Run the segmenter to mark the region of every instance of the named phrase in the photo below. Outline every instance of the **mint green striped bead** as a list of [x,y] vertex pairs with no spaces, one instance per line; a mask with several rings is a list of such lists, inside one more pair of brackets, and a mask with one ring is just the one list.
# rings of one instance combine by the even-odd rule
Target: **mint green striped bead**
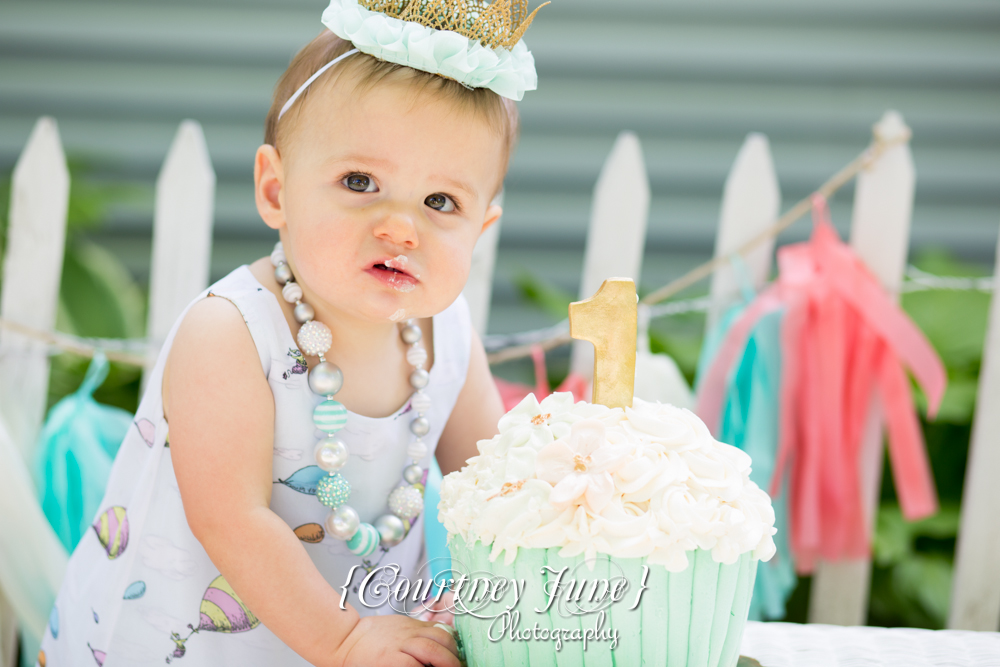
[[313,417],[315,426],[320,430],[332,434],[340,430],[346,425],[347,419],[347,412],[345,407],[339,402],[335,400],[327,399],[315,407]]
[[350,551],[354,554],[361,557],[365,557],[372,554],[378,547],[380,540],[380,535],[375,527],[367,523],[362,523],[355,534],[347,541],[347,545]]

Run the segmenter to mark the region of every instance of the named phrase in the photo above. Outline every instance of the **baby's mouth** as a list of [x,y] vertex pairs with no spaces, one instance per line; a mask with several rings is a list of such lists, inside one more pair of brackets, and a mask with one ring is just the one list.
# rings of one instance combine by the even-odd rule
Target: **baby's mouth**
[[399,270],[394,267],[389,267],[381,263],[373,264],[373,268],[385,271],[389,271],[398,274],[409,275],[404,272]]
[[372,268],[367,271],[386,285],[397,291],[405,293],[411,292],[415,288],[418,281],[417,277],[395,266],[398,262],[394,259],[386,262],[372,264]]

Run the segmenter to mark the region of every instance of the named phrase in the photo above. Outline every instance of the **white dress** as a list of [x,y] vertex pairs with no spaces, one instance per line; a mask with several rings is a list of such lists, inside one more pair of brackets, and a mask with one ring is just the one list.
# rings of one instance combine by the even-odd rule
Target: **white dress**
[[[172,463],[160,392],[163,365],[181,319],[194,302],[211,295],[227,298],[239,308],[252,336],[274,398],[275,411],[272,510],[287,522],[327,581],[339,591],[353,565],[358,565],[346,600],[362,615],[395,613],[389,603],[371,608],[359,603],[357,586],[370,570],[381,565],[398,564],[401,575],[416,580],[423,551],[423,522],[421,514],[402,543],[388,550],[381,547],[365,560],[350,553],[344,542],[325,535],[321,525],[328,511],[315,497],[315,484],[322,473],[312,460],[312,450],[321,433],[312,424],[312,409],[324,399],[308,388],[305,363],[274,294],[260,284],[244,264],[195,297],[169,332],[134,420],[117,454],[98,516],[73,553],[42,642],[41,667],[147,665],[181,662],[181,667],[240,665],[294,666],[308,664],[263,625],[230,588],[187,525]],[[390,417],[374,418],[349,413],[346,427],[338,435],[350,447],[351,459],[341,471],[352,486],[350,503],[366,523],[387,512],[387,494],[400,483],[410,437],[409,401]],[[426,390],[432,398],[425,470],[467,376],[471,330],[467,303],[461,298],[433,319],[434,361]]]

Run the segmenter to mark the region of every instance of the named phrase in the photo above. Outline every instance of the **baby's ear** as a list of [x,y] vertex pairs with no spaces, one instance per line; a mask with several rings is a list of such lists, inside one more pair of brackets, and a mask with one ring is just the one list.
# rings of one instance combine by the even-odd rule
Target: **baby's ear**
[[484,223],[481,232],[485,232],[488,228],[498,221],[502,215],[502,207],[496,204],[491,204],[487,209],[485,213]]
[[280,156],[274,146],[265,143],[257,149],[254,166],[255,198],[257,208],[261,217],[269,227],[279,230],[286,225],[283,210],[283,170]]

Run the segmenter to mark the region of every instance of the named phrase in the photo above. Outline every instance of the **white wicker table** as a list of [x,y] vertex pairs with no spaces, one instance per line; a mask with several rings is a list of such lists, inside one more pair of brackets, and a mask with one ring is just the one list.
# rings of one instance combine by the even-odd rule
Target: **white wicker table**
[[754,659],[765,667],[1000,667],[1000,633],[990,633],[948,630],[935,631],[905,628],[847,627],[816,624],[770,623],[749,622],[744,633],[741,654]]

